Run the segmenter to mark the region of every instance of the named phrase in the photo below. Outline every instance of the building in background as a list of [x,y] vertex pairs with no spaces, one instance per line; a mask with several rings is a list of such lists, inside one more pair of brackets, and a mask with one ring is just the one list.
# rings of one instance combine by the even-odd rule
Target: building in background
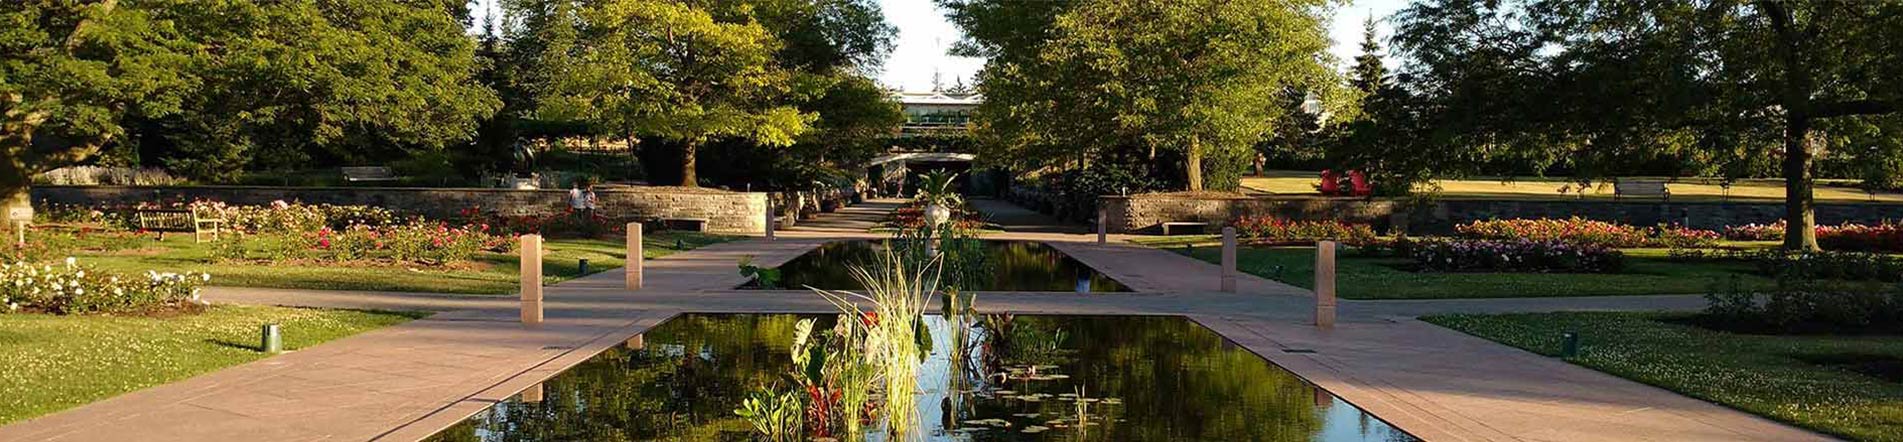
[[971,113],[984,100],[981,94],[941,91],[919,92],[902,92],[894,91],[891,96],[900,103],[907,120],[901,130],[901,136],[911,136],[967,133]]

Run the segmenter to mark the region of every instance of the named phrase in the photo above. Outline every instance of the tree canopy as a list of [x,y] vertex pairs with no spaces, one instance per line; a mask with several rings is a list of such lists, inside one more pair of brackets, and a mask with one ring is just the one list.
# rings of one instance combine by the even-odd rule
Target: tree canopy
[[1287,91],[1329,88],[1335,83],[1325,53],[1328,43],[1323,27],[1332,3],[1323,0],[1290,2],[1193,0],[1166,2],[1131,0],[1081,0],[1058,2],[1023,2],[1003,0],[944,0],[940,2],[969,38],[959,46],[960,53],[990,56],[978,88],[988,99],[976,114],[980,138],[1000,156],[1024,158],[1011,167],[1026,169],[1049,167],[1071,160],[1081,163],[1121,145],[1147,149],[1152,160],[1160,150],[1180,153],[1183,188],[1203,190],[1205,156],[1227,173],[1218,188],[1234,188],[1241,166],[1253,158],[1253,146],[1270,135],[1287,110],[1280,99]]
[[1839,146],[1871,154],[1883,151],[1873,146],[1846,146],[1846,133],[1896,127],[1879,124],[1897,113],[1903,92],[1895,84],[1903,75],[1903,2],[1741,0],[1625,0],[1585,1],[1533,0],[1433,0],[1416,3],[1396,15],[1395,48],[1410,61],[1400,83],[1423,101],[1415,110],[1424,113],[1438,152],[1484,159],[1510,159],[1548,164],[1568,161],[1582,174],[1602,176],[1638,162],[1667,158],[1682,163],[1684,172],[1738,175],[1769,157],[1778,160],[1787,183],[1788,248],[1815,249],[1811,194],[1815,158]]

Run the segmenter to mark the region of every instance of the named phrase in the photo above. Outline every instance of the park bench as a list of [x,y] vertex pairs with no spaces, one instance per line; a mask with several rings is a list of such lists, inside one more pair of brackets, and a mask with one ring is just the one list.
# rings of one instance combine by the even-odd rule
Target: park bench
[[1670,195],[1667,181],[1662,179],[1619,179],[1614,182],[1615,199],[1621,199],[1625,197],[1646,198],[1651,198],[1655,197],[1664,200],[1669,199]]
[[662,218],[658,220],[662,227],[667,230],[677,230],[697,232],[704,232],[707,224],[709,220],[705,218]]
[[139,209],[134,215],[140,230],[158,233],[158,239],[162,240],[165,232],[193,233],[194,242],[202,242],[203,235],[209,233],[214,240],[219,239],[219,234],[225,222],[221,214],[209,209]]
[[1197,234],[1207,233],[1208,223],[1204,222],[1165,222],[1161,224],[1163,236],[1171,236],[1173,230],[1179,230],[1185,228],[1194,228]]
[[340,169],[345,178],[346,182],[369,182],[394,181],[398,179],[394,172],[388,167],[376,166],[367,166],[365,167],[341,167]]

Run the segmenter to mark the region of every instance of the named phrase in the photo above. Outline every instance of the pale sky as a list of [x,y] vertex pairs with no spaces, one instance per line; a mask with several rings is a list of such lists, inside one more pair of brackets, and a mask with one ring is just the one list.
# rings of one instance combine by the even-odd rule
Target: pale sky
[[[878,0],[888,21],[900,31],[894,50],[886,61],[879,79],[885,86],[911,91],[929,91],[934,73],[938,73],[947,87],[960,77],[969,83],[972,76],[983,67],[984,59],[950,56],[947,51],[961,36],[959,30],[949,22],[931,0]],[[1363,20],[1373,14],[1378,20],[1395,12],[1405,5],[1408,0],[1353,0],[1352,4],[1339,8],[1331,25],[1330,35],[1334,45],[1331,51],[1344,65],[1358,54]],[[1377,28],[1383,38],[1388,37],[1389,25],[1378,22]],[[478,6],[476,12],[478,27],[487,8]],[[473,0],[479,5],[491,4],[494,0]]]

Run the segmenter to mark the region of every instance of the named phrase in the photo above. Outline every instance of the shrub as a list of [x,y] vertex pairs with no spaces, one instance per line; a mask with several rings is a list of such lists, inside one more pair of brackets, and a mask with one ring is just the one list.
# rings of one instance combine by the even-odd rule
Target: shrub
[[1665,225],[1649,228],[1641,228],[1623,224],[1574,217],[1566,219],[1516,219],[1476,221],[1456,226],[1456,231],[1463,237],[1478,239],[1503,240],[1525,239],[1539,241],[1562,241],[1575,244],[1609,247],[1708,247],[1716,245],[1721,236],[1717,232]]
[[1840,281],[1820,281],[1795,278],[1780,278],[1777,286],[1766,294],[1743,289],[1737,284],[1729,284],[1707,296],[1708,304],[1703,320],[1720,328],[1739,331],[1786,334],[1807,333],[1890,333],[1903,332],[1903,291],[1897,287],[1874,283],[1852,283]]
[[1314,221],[1285,219],[1271,216],[1244,216],[1233,223],[1239,236],[1248,240],[1271,242],[1294,241],[1336,240],[1351,244],[1368,244],[1374,241],[1376,234],[1371,226],[1364,224],[1352,224],[1334,220],[1320,220]]
[[1801,280],[1826,280],[1903,282],[1903,258],[1873,253],[1827,251],[1803,253],[1797,253],[1779,250],[1767,250],[1748,255],[1761,274]]
[[1903,252],[1903,224],[1886,222],[1876,225],[1846,224],[1835,226],[1820,226],[1815,229],[1819,246],[1827,249],[1843,251],[1886,252]]
[[1623,254],[1609,247],[1552,240],[1489,240],[1432,239],[1421,241],[1411,241],[1403,248],[1413,258],[1418,270],[1450,272],[1560,272],[1583,273],[1614,273],[1623,269]]
[[1754,223],[1738,226],[1729,226],[1725,228],[1722,235],[1726,239],[1744,241],[1780,241],[1784,239],[1787,226],[1783,219],[1771,224],[1758,224]]
[[279,262],[293,260],[313,260],[331,262],[378,260],[430,265],[441,265],[472,260],[479,253],[485,250],[507,250],[511,243],[508,239],[489,234],[487,225],[452,227],[446,224],[414,221],[409,223],[388,226],[354,225],[338,231],[325,227],[312,232],[296,233],[264,233],[242,234],[212,244],[212,257],[223,260]]
[[187,306],[198,302],[200,286],[210,280],[210,275],[202,273],[165,273],[150,271],[141,277],[129,277],[101,272],[79,264],[75,258],[67,258],[64,263],[51,265],[20,262],[0,265],[0,297],[6,312],[28,311],[62,314],[111,313],[133,313]]
[[91,252],[108,252],[138,248],[150,241],[134,233],[121,231],[102,231],[84,227],[72,229],[53,229],[36,227],[29,230],[24,243],[11,240],[0,240],[0,262],[39,262],[53,259],[80,251]]

